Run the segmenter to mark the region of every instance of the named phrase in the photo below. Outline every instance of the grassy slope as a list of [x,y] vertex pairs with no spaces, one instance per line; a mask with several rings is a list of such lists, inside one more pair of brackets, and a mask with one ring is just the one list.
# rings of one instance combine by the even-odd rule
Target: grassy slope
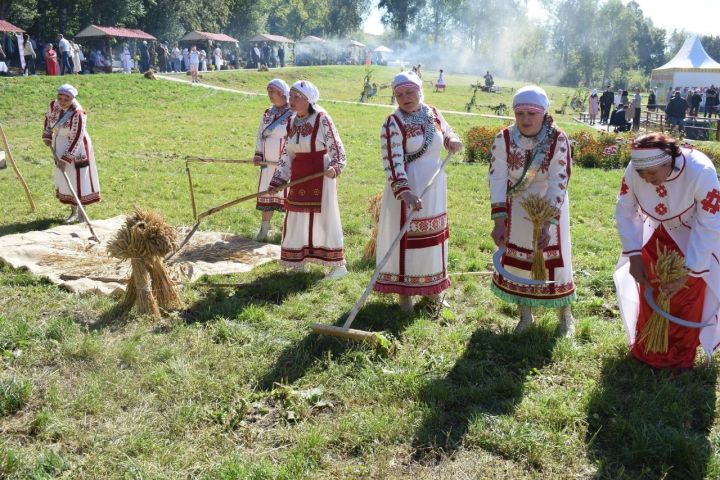
[[[183,291],[188,310],[156,324],[144,318],[117,316],[112,298],[71,295],[27,272],[0,269],[0,478],[54,477],[83,478],[661,478],[718,478],[716,407],[716,369],[701,369],[680,377],[652,371],[625,358],[626,346],[615,308],[611,273],[619,247],[613,227],[613,200],[621,172],[575,169],[571,185],[574,261],[580,299],[574,310],[580,323],[576,340],[557,339],[554,312],[543,312],[538,327],[519,337],[511,334],[517,311],[493,298],[483,277],[458,278],[449,293],[454,312],[434,320],[425,312],[405,316],[388,298],[374,295],[357,320],[357,327],[389,330],[397,340],[395,351],[385,356],[361,347],[307,334],[309,323],[337,321],[357,299],[372,270],[359,259],[370,229],[365,200],[382,187],[377,155],[378,130],[386,110],[326,103],[346,146],[350,163],[341,181],[340,200],[351,274],[338,283],[320,283],[321,271],[289,276],[273,264],[231,279],[251,283],[254,288]],[[88,211],[96,219],[128,212],[133,204],[162,211],[172,223],[191,223],[183,163],[179,157],[188,154],[243,158],[253,151],[255,127],[266,100],[117,75],[74,78],[86,109],[99,163],[104,201]],[[0,115],[20,167],[37,199],[38,212],[30,216],[20,187],[9,171],[0,172],[0,189],[4,203],[0,234],[55,226],[66,212],[51,196],[51,163],[39,139],[41,118],[58,79],[5,79],[0,85]],[[486,270],[492,253],[485,165],[453,164],[449,169],[451,233],[450,271]],[[209,207],[254,189],[257,175],[252,166],[200,166],[193,171],[199,205]],[[212,216],[202,228],[253,235],[260,217],[249,204]],[[350,75],[361,83],[362,69],[305,70],[319,85],[325,98],[347,91]],[[268,73],[217,74],[212,81],[262,92]],[[496,122],[454,115],[447,118],[461,133],[477,122]]]

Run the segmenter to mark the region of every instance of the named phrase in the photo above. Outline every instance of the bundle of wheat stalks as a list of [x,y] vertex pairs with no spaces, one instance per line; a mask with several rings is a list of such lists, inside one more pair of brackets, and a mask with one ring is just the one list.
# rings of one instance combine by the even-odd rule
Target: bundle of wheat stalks
[[373,229],[370,238],[363,251],[363,258],[367,260],[375,259],[376,254],[376,247],[381,203],[383,194],[379,193],[368,200],[368,210],[373,220]]
[[136,208],[134,214],[126,219],[125,223],[108,245],[108,251],[113,257],[131,260],[131,274],[123,303],[129,308],[135,305],[140,314],[148,313],[157,318],[160,314],[160,308],[167,310],[181,308],[181,303],[175,283],[170,279],[163,263],[163,257],[176,250],[177,235],[176,230],[169,226],[159,214],[141,210]]
[[520,204],[529,216],[529,220],[533,223],[533,242],[534,248],[532,270],[532,278],[536,280],[548,280],[547,271],[545,265],[542,249],[537,247],[537,243],[541,233],[543,224],[557,216],[557,211],[546,198],[536,194],[530,194],[520,201]]
[[[684,265],[684,259],[677,251],[665,248],[661,248],[658,241],[657,248],[659,252],[656,263],[651,265],[651,272],[655,275],[661,286],[668,284],[687,277],[687,271]],[[668,331],[669,321],[654,311],[644,327],[639,342],[644,343],[646,352],[665,353],[668,349]],[[670,305],[671,297],[660,291],[656,302],[660,308],[667,312],[670,312]]]

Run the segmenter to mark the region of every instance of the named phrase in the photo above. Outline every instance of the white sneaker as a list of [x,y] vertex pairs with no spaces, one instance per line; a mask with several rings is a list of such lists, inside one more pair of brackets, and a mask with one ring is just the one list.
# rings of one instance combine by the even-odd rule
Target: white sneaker
[[345,265],[340,265],[342,266],[337,266],[332,268],[328,274],[323,278],[326,280],[337,280],[347,275],[348,271]]
[[259,230],[256,236],[255,235],[255,240],[259,242],[265,242],[267,239],[268,234],[270,226],[270,222],[262,222]]
[[575,332],[574,318],[572,314],[570,305],[566,305],[558,309],[559,328],[560,336],[569,338],[573,336]]
[[532,312],[531,307],[526,305],[520,305],[520,320],[515,328],[514,332],[517,334],[521,333],[534,323],[534,318]]
[[299,263],[301,264],[294,265],[290,267],[289,266],[289,271],[290,271],[294,273],[302,273],[306,271],[306,265],[303,263]]
[[399,299],[398,302],[401,310],[405,312],[409,312],[413,311],[414,307],[412,297],[407,295],[399,295]]

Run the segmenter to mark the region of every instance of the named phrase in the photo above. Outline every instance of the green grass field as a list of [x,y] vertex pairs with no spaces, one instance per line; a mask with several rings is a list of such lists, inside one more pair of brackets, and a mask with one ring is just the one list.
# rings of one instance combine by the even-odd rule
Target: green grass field
[[[456,277],[447,296],[453,308],[436,318],[423,311],[404,315],[389,297],[373,295],[354,326],[389,332],[395,345],[389,353],[310,334],[309,324],[339,322],[360,295],[373,270],[360,258],[371,229],[366,200],[381,189],[384,181],[379,158],[379,130],[387,109],[320,101],[334,119],[348,153],[348,166],[340,181],[340,205],[351,274],[335,284],[322,282],[322,270],[290,275],[273,263],[223,280],[247,283],[251,288],[185,288],[182,293],[187,309],[156,322],[136,315],[119,316],[113,298],[70,294],[26,272],[0,267],[0,478],[145,479],[387,479],[586,479],[720,478],[716,367],[700,368],[681,376],[654,371],[629,359],[615,302],[612,272],[620,250],[612,214],[621,172],[575,168],[570,188],[574,263],[579,300],[573,309],[579,325],[575,340],[558,338],[554,311],[540,312],[538,326],[518,336],[512,334],[518,311],[490,294],[487,277]],[[124,75],[73,77],[86,111],[100,171],[103,201],[87,211],[93,219],[131,212],[133,205],[160,211],[173,224],[192,224],[184,155],[249,159],[254,149],[254,134],[267,99]],[[68,212],[52,196],[52,161],[40,139],[44,112],[61,78],[4,78],[0,83],[0,117],[17,161],[39,206],[33,215],[11,170],[0,171],[0,192],[3,202],[0,235],[42,229],[60,224]],[[448,169],[451,232],[449,266],[452,272],[487,270],[492,252],[486,165],[461,163],[459,157]],[[254,190],[258,174],[252,166],[202,165],[193,170],[198,207],[210,207]],[[324,99],[355,100],[362,86],[363,67],[289,69],[282,74],[288,81],[300,76],[317,82]],[[260,221],[253,204],[244,204],[210,217],[201,228],[253,236]],[[260,93],[276,71],[206,74],[204,82]],[[427,102],[448,110],[460,110],[469,97],[468,78],[449,76],[447,94],[427,93]],[[500,120],[449,114],[445,117],[461,134],[477,123],[500,127]],[[273,241],[278,243],[281,216],[273,218]],[[393,71],[382,69],[383,83]]]

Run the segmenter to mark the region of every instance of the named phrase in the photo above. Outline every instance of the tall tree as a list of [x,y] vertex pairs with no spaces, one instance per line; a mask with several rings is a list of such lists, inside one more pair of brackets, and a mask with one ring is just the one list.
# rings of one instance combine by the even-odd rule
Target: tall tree
[[333,36],[344,36],[359,30],[364,20],[370,12],[372,6],[370,0],[329,0],[324,30],[326,34]]
[[425,5],[425,0],[380,0],[378,6],[385,11],[382,16],[382,22],[386,25],[391,26],[401,38],[407,37],[408,32],[413,23],[413,21],[419,14]]

